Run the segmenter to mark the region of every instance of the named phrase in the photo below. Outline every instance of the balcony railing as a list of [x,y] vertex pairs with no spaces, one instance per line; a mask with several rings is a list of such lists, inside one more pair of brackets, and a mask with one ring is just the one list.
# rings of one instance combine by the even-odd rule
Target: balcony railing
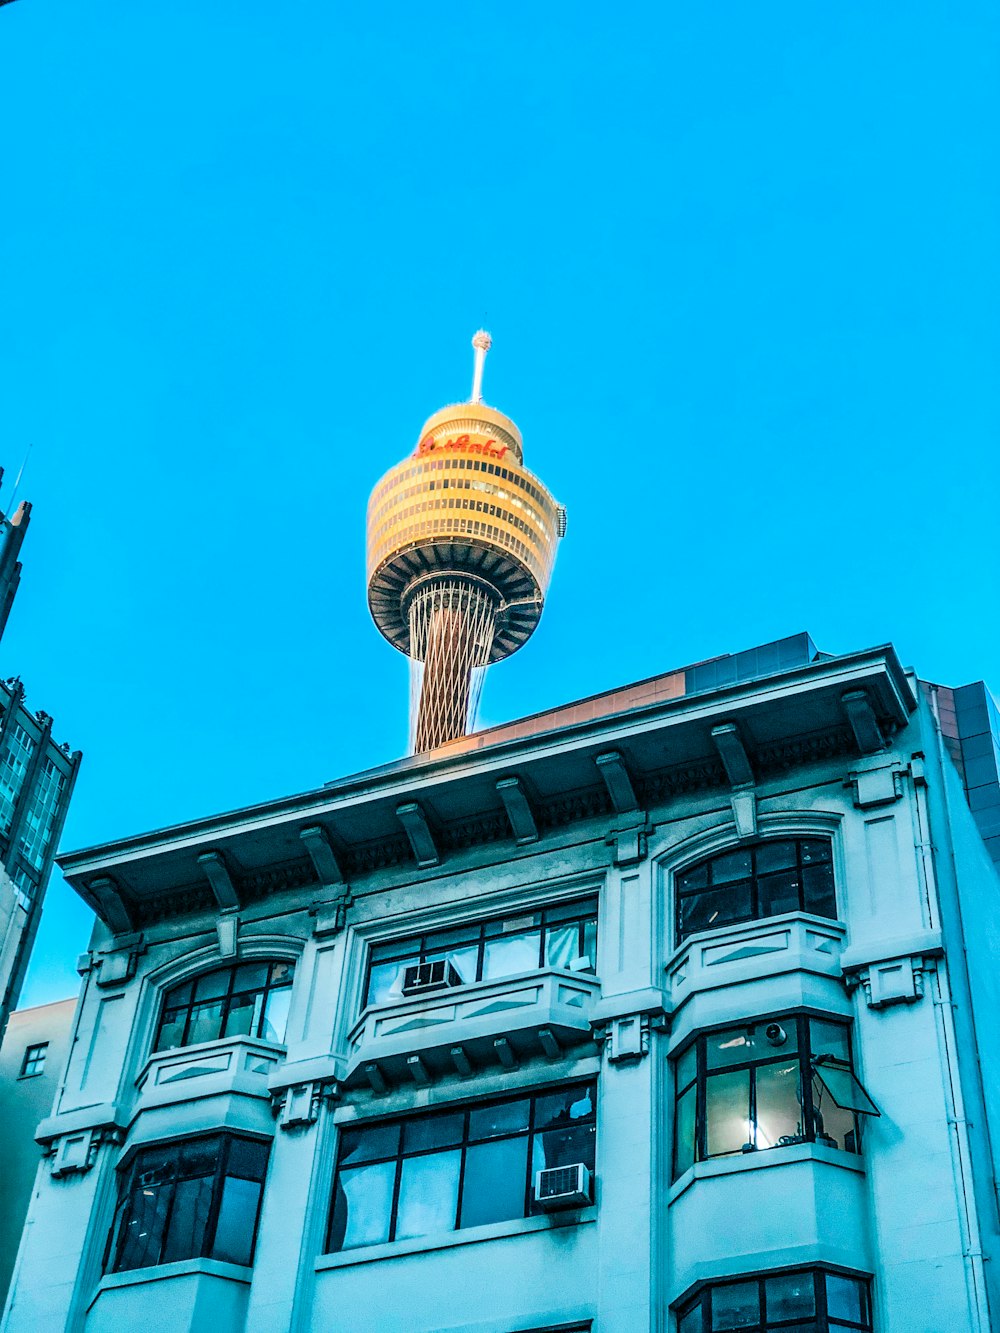
[[269,1099],[268,1077],[285,1055],[285,1047],[258,1039],[243,1036],[154,1053],[146,1063],[136,1081],[137,1096],[134,1110],[141,1111],[179,1101],[234,1092]]
[[600,984],[594,976],[558,969],[550,969],[438,991],[366,1009],[350,1033],[345,1086],[368,1083],[377,1093],[402,1083],[426,1084],[448,1075],[469,1076],[480,1068],[510,1067],[541,1055],[553,1060],[563,1057],[567,1049],[592,1042],[590,1011],[600,995]]

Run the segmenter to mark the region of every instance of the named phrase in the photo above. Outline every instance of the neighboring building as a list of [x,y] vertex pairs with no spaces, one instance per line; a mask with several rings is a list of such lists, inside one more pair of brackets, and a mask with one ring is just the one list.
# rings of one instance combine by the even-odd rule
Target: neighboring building
[[12,1012],[0,1051],[0,1123],[3,1127],[5,1151],[4,1166],[0,1174],[0,1301],[5,1299],[40,1159],[34,1139],[36,1126],[52,1109],[58,1082],[64,1068],[77,1001],[75,997]]
[[[33,713],[26,707],[24,687],[17,676],[0,682],[0,1041],[9,1012],[16,1005],[36,934],[56,848],[66,814],[81,756],[52,740],[52,718],[44,712]],[[30,506],[23,502],[11,519],[0,513],[0,637],[6,624],[19,582],[22,567],[18,557],[30,518]]]
[[158,1332],[507,1333],[518,1331],[828,1333],[985,1333],[1000,1310],[997,1159],[1000,1118],[1000,884],[952,757],[962,758],[977,810],[990,808],[963,698],[920,683],[886,647],[828,657],[803,634],[502,726],[303,794],[63,856],[68,881],[98,913],[66,1076],[37,1135],[44,1154],[3,1327],[9,1333],[154,1327]]

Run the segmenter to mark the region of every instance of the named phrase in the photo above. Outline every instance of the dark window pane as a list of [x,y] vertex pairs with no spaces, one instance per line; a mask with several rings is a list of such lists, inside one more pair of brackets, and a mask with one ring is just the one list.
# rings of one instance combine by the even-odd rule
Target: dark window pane
[[696,1089],[693,1085],[677,1100],[675,1119],[675,1175],[680,1175],[692,1166],[695,1158],[695,1127]]
[[596,917],[597,913],[597,899],[588,899],[581,901],[566,903],[546,910],[545,918],[548,925],[570,920],[578,920],[589,915]]
[[676,1061],[675,1068],[676,1087],[680,1092],[695,1079],[697,1068],[697,1043],[692,1043]]
[[759,1150],[803,1140],[805,1129],[802,1118],[798,1059],[787,1063],[783,1062],[759,1066],[756,1071],[756,1145]]
[[755,855],[755,870],[758,876],[778,871],[795,868],[797,863],[797,845],[795,841],[775,841],[764,843],[757,847]]
[[290,985],[293,979],[294,971],[294,963],[289,961],[276,961],[271,964],[270,979],[272,986],[279,985]]
[[594,1108],[592,1087],[574,1085],[554,1093],[541,1096],[536,1099],[534,1125],[536,1131],[562,1125],[593,1116]]
[[723,1030],[709,1034],[704,1038],[706,1053],[706,1066],[709,1071],[749,1062],[754,1058],[756,1052],[753,1031],[744,1027]]
[[168,991],[164,998],[164,1008],[174,1008],[187,1005],[191,997],[192,983],[188,981]]
[[173,1204],[160,1262],[165,1263],[201,1256],[204,1252],[207,1223],[212,1200],[214,1176],[201,1176],[178,1181],[175,1188]]
[[269,1152],[267,1143],[243,1139],[232,1139],[230,1145],[226,1166],[226,1176],[234,1176],[249,1180],[261,1182],[265,1176]]
[[832,845],[829,840],[803,840],[800,845],[801,853],[801,860],[803,865],[819,862],[830,862],[832,855]]
[[251,963],[242,965],[236,968],[233,989],[237,992],[261,990],[266,984],[270,968],[267,963]]
[[828,1312],[831,1319],[844,1319],[858,1323],[866,1323],[868,1319],[867,1294],[864,1285],[855,1279],[833,1274],[826,1274]]
[[559,1130],[551,1130],[534,1136],[532,1154],[532,1177],[539,1170],[575,1165],[581,1163],[594,1171],[596,1126],[590,1124]]
[[724,888],[709,890],[680,901],[680,929],[682,937],[703,930],[720,928],[726,925],[749,919],[751,915],[751,890],[749,881]]
[[524,1215],[528,1140],[526,1135],[516,1138],[478,1144],[468,1147],[464,1175],[460,1227],[475,1226]]
[[223,1142],[217,1137],[195,1139],[184,1144],[181,1150],[177,1170],[178,1177],[187,1179],[214,1174]]
[[711,1075],[706,1082],[706,1152],[710,1156],[739,1152],[750,1142],[749,1104],[750,1072],[743,1070]]
[[356,1164],[396,1155],[399,1144],[400,1127],[398,1123],[372,1125],[368,1128],[344,1130],[341,1135],[340,1152],[339,1160],[341,1165]]
[[225,995],[229,987],[230,973],[228,969],[204,974],[195,981],[194,1001],[200,1001],[217,998]]
[[525,1099],[488,1106],[471,1108],[469,1114],[469,1141],[474,1141],[527,1130],[528,1125],[530,1102]]
[[811,1052],[814,1058],[828,1055],[838,1061],[850,1064],[849,1027],[845,1024],[810,1018],[809,1025]]
[[402,1165],[394,1240],[443,1233],[455,1229],[462,1153],[459,1149],[404,1159]]
[[702,1333],[703,1328],[702,1307],[700,1303],[680,1317],[677,1327],[677,1333]]
[[760,1323],[759,1284],[755,1281],[743,1283],[733,1283],[713,1288],[711,1294],[712,1317],[711,1330],[729,1330],[755,1326]]
[[589,960],[589,966],[588,970],[592,971],[596,969],[597,957],[597,923],[595,919],[584,923],[584,936],[582,950],[582,956]]
[[760,916],[765,917],[800,910],[800,891],[799,872],[794,870],[766,876],[758,881],[758,899]]
[[856,1078],[848,1067],[825,1061],[814,1065],[814,1083],[819,1082],[837,1107],[862,1114],[879,1115],[878,1110]]
[[404,1154],[454,1145],[461,1142],[464,1128],[464,1112],[441,1115],[424,1115],[405,1121],[403,1125],[403,1139],[402,1150]]
[[832,870],[830,863],[819,863],[814,865],[804,866],[802,872],[803,907],[805,911],[829,918],[836,918],[836,903]]
[[262,1187],[258,1181],[230,1176],[224,1182],[212,1253],[212,1258],[242,1265],[249,1265],[251,1261],[256,1220]]
[[248,1035],[253,1031],[261,997],[252,993],[247,994],[234,995],[231,1000],[225,1024],[224,1035],[228,1037],[243,1035]]
[[811,1272],[774,1276],[765,1281],[765,1295],[766,1315],[768,1322],[798,1318],[812,1318],[815,1314],[815,1275]]
[[131,1191],[123,1232],[120,1241],[120,1251],[114,1266],[116,1271],[121,1271],[158,1264],[163,1236],[174,1188],[172,1183],[142,1185]]
[[678,893],[682,894],[692,891],[706,888],[708,883],[708,866],[706,862],[676,876],[676,888]]
[[714,858],[711,863],[711,879],[713,886],[724,884],[750,877],[751,873],[751,852],[747,849],[740,849],[733,852]]
[[196,1003],[191,1012],[191,1021],[188,1029],[187,1044],[190,1045],[217,1039],[221,1035],[223,1000],[217,999],[198,1004]]
[[330,1241],[331,1249],[337,1250],[383,1243],[388,1240],[396,1166],[396,1160],[338,1171]]
[[817,1142],[833,1148],[838,1148],[852,1152],[858,1152],[855,1114],[850,1110],[840,1108],[830,1096],[819,1078],[813,1077],[812,1085],[814,1133]]

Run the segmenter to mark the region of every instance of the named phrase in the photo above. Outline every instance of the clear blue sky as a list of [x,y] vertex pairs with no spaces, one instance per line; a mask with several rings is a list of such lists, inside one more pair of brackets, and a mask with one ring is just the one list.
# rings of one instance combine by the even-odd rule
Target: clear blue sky
[[[485,717],[493,722],[805,628],[833,653],[891,640],[930,679],[1000,683],[997,601],[997,442],[1000,435],[1000,11],[992,0],[893,3],[373,4],[21,0],[0,10],[0,198],[0,454],[9,487],[29,441],[33,447],[21,494],[35,503],[21,590],[0,657],[86,758],[63,841],[70,848],[299,790],[398,756],[406,746],[406,666],[371,627],[364,598],[363,517],[372,483],[413,445],[426,414],[468,392],[471,333],[484,321],[494,334],[485,394],[522,426],[528,463],[569,507],[569,529],[537,636],[486,682]],[[72,991],[89,915],[56,876],[23,1003],[39,1003]]]

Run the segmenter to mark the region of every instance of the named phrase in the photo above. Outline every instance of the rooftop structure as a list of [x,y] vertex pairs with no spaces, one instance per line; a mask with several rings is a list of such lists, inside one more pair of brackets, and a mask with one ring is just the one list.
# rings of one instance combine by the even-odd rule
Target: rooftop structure
[[474,717],[477,687],[485,667],[514,653],[532,634],[539,621],[559,542],[565,531],[565,511],[524,464],[521,435],[511,418],[483,403],[481,394],[484,360],[492,340],[482,330],[474,336],[475,362],[471,400],[436,411],[424,424],[414,454],[388,471],[373,491],[368,508],[368,602],[377,627],[393,646],[408,656],[412,666],[411,719],[412,748],[419,754],[467,733]]

